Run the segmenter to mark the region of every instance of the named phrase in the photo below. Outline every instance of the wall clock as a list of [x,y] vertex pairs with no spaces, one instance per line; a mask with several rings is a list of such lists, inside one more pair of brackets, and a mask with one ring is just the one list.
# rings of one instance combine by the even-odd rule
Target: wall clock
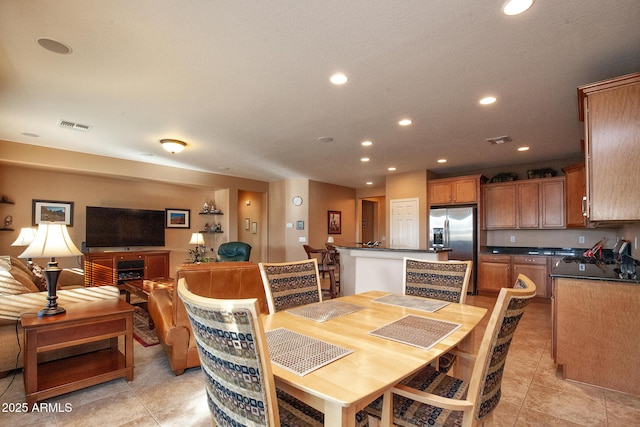
[[303,202],[303,201],[302,197],[298,196],[294,196],[292,200],[293,205],[297,206],[301,206]]

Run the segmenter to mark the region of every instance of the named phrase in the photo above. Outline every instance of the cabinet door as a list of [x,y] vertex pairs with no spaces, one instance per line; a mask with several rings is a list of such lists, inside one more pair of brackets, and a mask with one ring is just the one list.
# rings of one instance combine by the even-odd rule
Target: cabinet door
[[636,76],[636,82],[616,88],[607,87],[607,90],[589,94],[586,100],[587,112],[585,118],[587,155],[589,218],[592,221],[640,220],[640,179],[638,173],[638,143],[640,136],[640,82]]
[[566,227],[570,228],[575,227],[587,227],[586,215],[584,213],[585,208],[586,186],[585,165],[582,163],[576,165],[570,166],[563,169],[565,176],[565,192],[566,214]]
[[436,181],[429,183],[428,187],[429,195],[429,201],[430,205],[443,205],[450,204],[452,200],[452,190],[451,181]]
[[549,297],[548,286],[548,261],[546,257],[513,256],[513,275],[512,280],[513,284],[519,274],[524,274],[533,281],[536,286],[536,296],[545,298]]
[[486,185],[484,188],[484,198],[483,202],[484,208],[484,228],[488,230],[495,229],[515,229],[517,224],[516,221],[516,186],[514,182],[513,184]]
[[565,188],[564,179],[559,178],[540,182],[540,207],[541,211],[540,224],[541,228],[565,228]]
[[478,198],[477,190],[478,186],[478,179],[457,179],[452,181],[451,185],[452,189],[452,195],[453,203],[473,203],[477,202]]
[[97,286],[116,285],[117,281],[114,257],[112,256],[106,256],[85,256],[85,286]]
[[479,256],[479,262],[478,285],[478,290],[498,291],[504,287],[512,287],[511,278],[511,256],[490,256]]
[[145,279],[150,280],[154,279],[167,278],[169,277],[169,255],[163,253],[161,254],[150,254],[145,256]]
[[536,181],[529,183],[520,183],[517,185],[518,193],[518,202],[517,206],[518,216],[518,228],[539,228],[540,223],[539,220],[539,185]]

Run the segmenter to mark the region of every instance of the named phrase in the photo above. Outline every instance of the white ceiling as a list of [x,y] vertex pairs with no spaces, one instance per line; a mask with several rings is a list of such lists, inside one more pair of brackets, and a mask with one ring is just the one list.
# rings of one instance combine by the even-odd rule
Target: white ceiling
[[[355,0],[224,1],[210,0],[0,0],[0,139],[268,181],[301,177],[358,188],[370,180],[374,186],[383,185],[388,166],[397,166],[397,173],[426,169],[445,174],[579,156],[582,125],[577,118],[576,86],[640,70],[640,0],[537,0],[527,13],[511,18],[500,13],[504,0],[439,0],[421,1]],[[69,55],[52,54],[35,43],[41,36],[67,43],[74,51]],[[184,152],[172,155],[163,151],[158,140],[176,137],[189,143]],[[87,133],[57,127],[60,119],[92,126]],[[327,78],[338,70],[351,78],[345,86],[333,86]],[[485,139],[509,134],[513,142],[491,147]],[[497,104],[481,107],[477,101],[485,95],[497,96]],[[415,124],[402,129],[396,122],[407,115]],[[331,136],[334,142],[318,143],[318,137]],[[375,144],[367,149],[359,144],[368,138]],[[515,151],[522,144],[532,147],[527,153]],[[438,158],[448,158],[447,164],[437,164]]]

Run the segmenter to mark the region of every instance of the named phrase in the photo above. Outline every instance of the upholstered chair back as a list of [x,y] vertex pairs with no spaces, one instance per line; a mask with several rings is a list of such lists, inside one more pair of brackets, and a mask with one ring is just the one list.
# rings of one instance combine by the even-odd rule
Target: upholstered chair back
[[428,261],[410,258],[404,258],[404,268],[403,277],[404,293],[408,295],[424,297],[457,303],[464,303],[466,299],[467,290],[471,274],[472,265],[472,261]]
[[277,400],[264,332],[258,317],[258,299],[226,300],[207,298],[191,293],[184,278],[178,281],[178,293],[184,304],[197,344],[210,411],[215,425],[221,426],[244,425],[280,426]]
[[486,329],[478,354],[471,377],[467,399],[476,401],[474,419],[481,420],[491,413],[498,404],[501,396],[501,389],[503,373],[510,345],[520,320],[524,313],[526,307],[536,294],[536,285],[525,275],[520,274],[517,279],[513,288],[502,288],[498,297]]
[[317,261],[316,259],[305,260],[285,263],[260,263],[259,265],[270,313],[272,314],[279,311],[298,306],[322,301],[322,296],[320,280]]
[[218,249],[217,256],[217,261],[220,262],[230,261],[232,262],[245,261],[249,261],[252,247],[248,243],[233,241],[235,242],[227,242],[220,245]]

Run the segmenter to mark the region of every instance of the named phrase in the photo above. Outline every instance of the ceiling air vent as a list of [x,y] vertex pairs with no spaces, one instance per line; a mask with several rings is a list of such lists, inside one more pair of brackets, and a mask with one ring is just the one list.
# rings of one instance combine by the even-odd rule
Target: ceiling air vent
[[85,132],[88,132],[91,128],[91,126],[77,123],[64,120],[60,120],[58,124],[59,127],[69,129]]
[[485,139],[487,140],[485,141],[492,145],[498,145],[506,143],[504,142],[509,142],[512,140],[510,136],[506,135],[492,138]]

